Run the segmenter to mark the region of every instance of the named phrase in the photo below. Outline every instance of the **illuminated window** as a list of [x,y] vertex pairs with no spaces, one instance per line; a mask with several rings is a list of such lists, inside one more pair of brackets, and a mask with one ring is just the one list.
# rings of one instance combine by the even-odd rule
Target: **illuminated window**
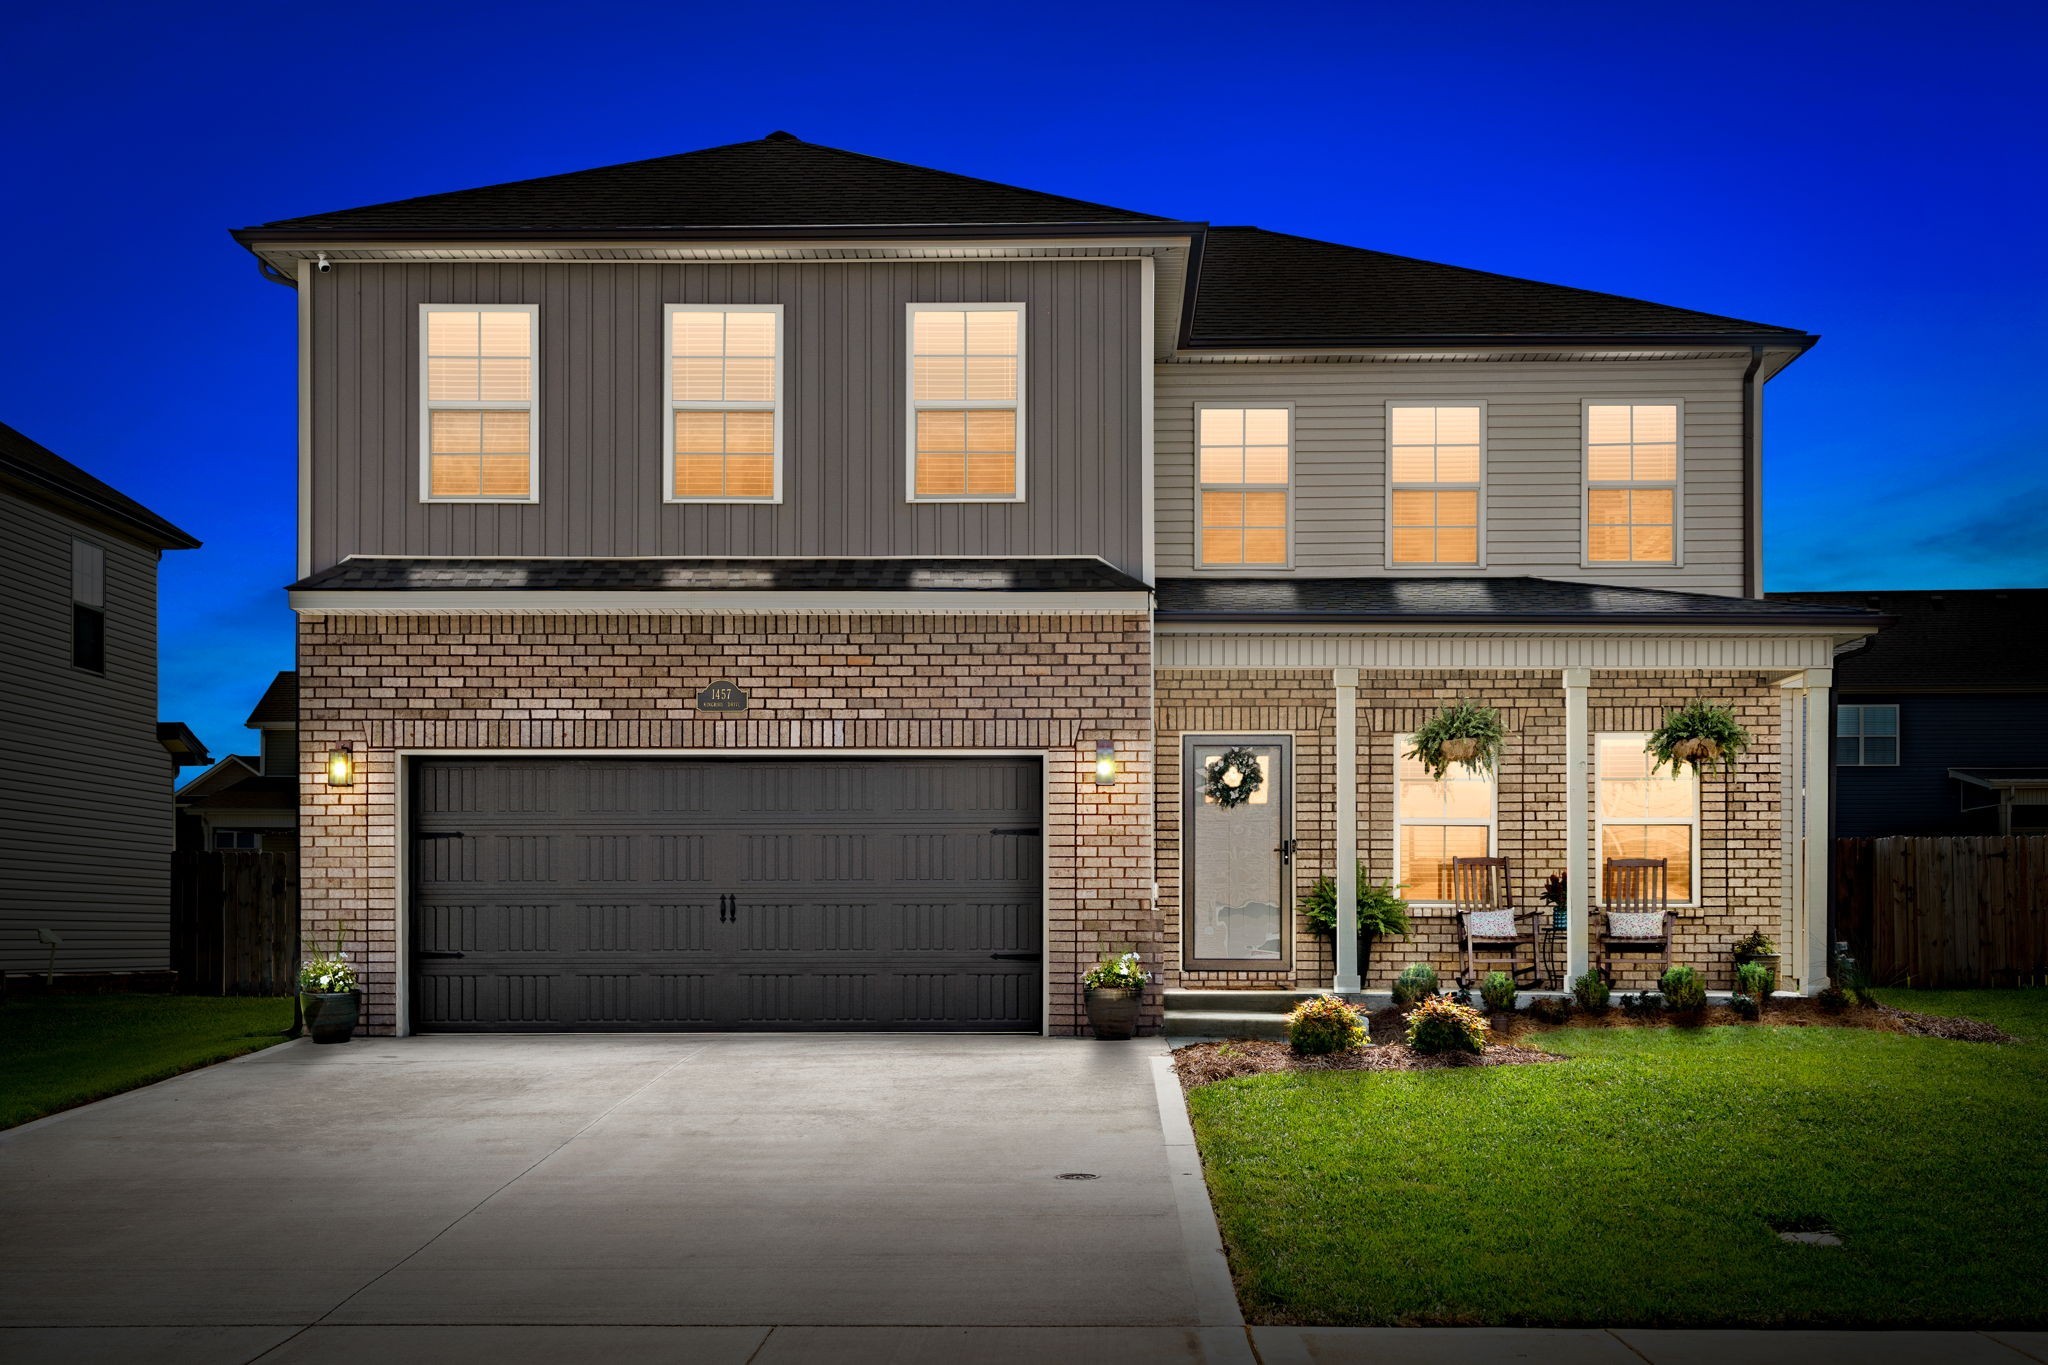
[[1390,488],[1390,566],[1423,565],[1476,566],[1480,563],[1480,518],[1483,414],[1481,407],[1393,404],[1388,413]]
[[910,500],[1022,500],[1023,304],[910,304],[909,309]]
[[1843,767],[1878,766],[1897,766],[1899,762],[1899,708],[1896,704],[1842,705],[1837,708],[1836,735],[1836,763]]
[[1674,404],[1619,405],[1594,403],[1586,405],[1587,557],[1590,563],[1676,563],[1676,498],[1679,462],[1679,408]]
[[537,405],[535,399],[535,340],[538,309],[533,305],[422,305],[422,497],[434,501],[533,501],[536,496]]
[[1395,786],[1396,882],[1407,883],[1403,894],[1409,901],[1447,903],[1452,899],[1452,863],[1454,858],[1492,856],[1496,808],[1496,774],[1452,763],[1442,780],[1433,779],[1420,761],[1406,756],[1413,739],[1403,734],[1395,739]]
[[1285,567],[1289,562],[1289,511],[1291,471],[1291,411],[1283,407],[1253,408],[1204,406],[1197,409],[1198,447],[1200,564],[1204,567]]
[[782,305],[697,305],[667,307],[667,496],[669,501],[778,501],[781,495]]
[[1659,858],[1667,860],[1667,892],[1674,902],[1691,902],[1695,895],[1699,816],[1698,779],[1689,765],[1652,773],[1652,758],[1645,750],[1648,733],[1603,733],[1596,736],[1596,809],[1601,865],[1614,858]]

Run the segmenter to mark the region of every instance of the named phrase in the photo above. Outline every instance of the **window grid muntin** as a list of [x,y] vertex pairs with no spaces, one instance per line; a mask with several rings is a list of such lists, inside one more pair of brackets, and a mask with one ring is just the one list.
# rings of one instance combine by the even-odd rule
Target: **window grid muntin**
[[[1386,445],[1388,478],[1387,567],[1481,568],[1485,566],[1485,519],[1486,409],[1483,403],[1396,402],[1388,404]],[[1471,451],[1472,478],[1445,478],[1445,451]],[[1402,451],[1428,450],[1431,477],[1421,479],[1400,468]],[[1444,438],[1444,413],[1471,413],[1470,440]],[[1444,559],[1442,552],[1445,531],[1471,534],[1470,556]],[[1415,557],[1402,554],[1403,532],[1427,534],[1431,557]],[[1459,501],[1470,496],[1470,520],[1445,521],[1446,493]],[[1417,413],[1429,413],[1429,440],[1412,440],[1416,432],[1400,430]],[[1402,509],[1419,501],[1426,494],[1431,519],[1427,522],[1404,521]],[[1455,428],[1448,434],[1460,439],[1467,433]]]
[[[1682,563],[1680,487],[1683,469],[1684,406],[1680,401],[1586,400],[1582,406],[1582,474],[1584,493],[1583,555],[1586,566],[1624,564],[1675,567]],[[1626,556],[1604,556],[1596,553],[1596,528],[1620,528],[1628,547]],[[1628,439],[1614,440],[1611,432],[1598,430],[1597,414],[1618,409],[1627,412]],[[1669,412],[1670,439],[1639,439],[1648,412]],[[1637,554],[1642,532],[1663,532],[1668,539],[1668,554],[1662,557],[1642,557]],[[1653,477],[1640,471],[1641,464],[1660,457],[1643,453],[1645,448],[1658,449],[1670,447],[1670,477]],[[1602,455],[1611,459],[1616,452],[1626,452],[1627,477],[1594,477]],[[1615,493],[1624,494],[1625,519],[1596,521],[1596,509],[1613,506]],[[1637,516],[1652,507],[1659,496],[1665,504],[1661,519]],[[1662,433],[1652,428],[1648,435],[1659,438]]]
[[[1674,780],[1668,768],[1661,775],[1651,771],[1652,760],[1644,748],[1650,737],[1647,732],[1600,732],[1593,735],[1595,780],[1594,788],[1595,858],[1601,875],[1595,890],[1604,890],[1604,873],[1608,855],[1606,833],[1610,827],[1617,830],[1685,827],[1687,831],[1688,860],[1683,870],[1686,894],[1671,901],[1676,906],[1697,907],[1702,869],[1701,828],[1701,787],[1698,774],[1687,764]],[[1640,781],[1682,784],[1688,795],[1689,816],[1682,818],[1666,814],[1608,815],[1607,787],[1610,781],[1618,784]],[[1644,779],[1611,773],[1608,758],[1610,750],[1630,753],[1632,765],[1636,754],[1641,756]],[[1672,885],[1677,883],[1679,869],[1673,867],[1668,872]],[[1614,856],[1639,856],[1633,851]]]
[[[420,501],[439,503],[513,503],[538,501],[538,304],[445,303],[420,305],[419,425]],[[524,360],[524,397],[483,397],[485,361]],[[475,397],[436,395],[437,383],[445,385],[450,371],[444,366],[437,381],[435,361],[476,360],[479,379]],[[436,492],[438,468],[458,472],[453,457],[476,456],[475,492]],[[475,354],[446,348],[456,337],[444,319],[457,314],[477,314]],[[524,318],[523,356],[501,350],[514,330],[490,320]],[[493,476],[503,481],[523,463],[523,492],[485,492]],[[455,442],[465,442],[474,430],[476,449],[437,448],[443,437]],[[503,448],[517,435],[522,449]],[[524,415],[523,430],[511,419]],[[480,414],[472,423],[459,415]],[[501,383],[510,369],[500,366]]]
[[[1199,569],[1284,569],[1292,566],[1293,534],[1293,477],[1295,465],[1292,404],[1205,403],[1196,405],[1194,440],[1197,484],[1194,557]],[[1250,559],[1244,556],[1253,531],[1276,534],[1279,558]],[[1238,558],[1209,558],[1211,540],[1227,544],[1229,532],[1236,532]],[[1210,440],[1207,435],[1212,414],[1224,428],[1234,424],[1238,440]],[[1216,451],[1220,463],[1235,464],[1236,480],[1212,478],[1210,453]],[[1278,481],[1251,478],[1254,472],[1269,473],[1277,457],[1284,477]],[[1262,429],[1253,430],[1253,414],[1261,414]],[[1277,420],[1279,440],[1258,438],[1270,438]],[[1235,520],[1222,520],[1224,514],[1235,512]],[[1255,469],[1254,459],[1269,462]]]
[[[664,467],[664,501],[671,503],[776,503],[783,499],[783,403],[787,348],[783,304],[667,304],[663,317]],[[686,448],[684,432],[707,428],[709,423],[686,421],[682,414],[768,414],[768,450],[760,450],[758,418],[739,423],[746,445],[734,446],[735,423],[727,415],[718,424],[721,444],[717,450]],[[679,361],[719,360],[719,397],[678,397]],[[769,360],[770,397],[726,397],[732,381],[731,361]],[[690,315],[718,315],[721,348],[715,353],[678,349],[678,331]],[[734,456],[746,461],[748,470],[764,454],[768,463],[768,486],[764,492],[751,483],[734,493]],[[732,318],[762,316],[771,318],[766,355],[742,333],[736,343]],[[704,490],[703,477],[711,471],[715,456],[719,492],[679,490],[687,480],[695,490]]]
[[[1449,855],[1441,865],[1440,896],[1430,896],[1416,880],[1412,869],[1404,866],[1403,851],[1407,829],[1484,830],[1484,841],[1480,852],[1454,856],[1495,856],[1498,845],[1499,786],[1497,769],[1475,773],[1461,764],[1453,764],[1442,781],[1430,782],[1419,761],[1406,757],[1413,742],[1411,734],[1395,735],[1393,753],[1393,881],[1410,883],[1403,892],[1413,905],[1446,906],[1452,903],[1448,894]],[[1442,811],[1452,795],[1444,789],[1454,783],[1485,788],[1487,803],[1486,815],[1449,815]],[[1403,798],[1404,782],[1437,788],[1439,806],[1435,811],[1413,809]]]
[[[1025,498],[1025,402],[1028,346],[1025,304],[1021,303],[934,302],[906,305],[906,500],[913,502],[1022,502]],[[985,475],[1000,465],[988,458],[1003,452],[924,448],[924,414],[991,412],[1011,412],[1013,420],[1007,492],[970,491],[977,467]],[[920,317],[961,313],[961,351],[946,350],[919,350]],[[960,361],[961,397],[920,397],[919,390],[921,362]],[[966,397],[973,385],[973,362],[1010,359],[1010,394],[1000,397]],[[1012,348],[1009,352],[976,349],[974,315],[1000,313],[1012,315]],[[923,455],[959,461],[960,492],[924,492]],[[934,439],[942,440],[951,423],[933,424]],[[974,438],[970,431],[965,438],[970,448]]]
[[[1838,767],[1899,767],[1902,742],[1898,704],[1842,704],[1837,707],[1835,743],[1835,760]],[[1887,743],[1890,757],[1883,757]],[[1873,740],[1878,746],[1873,757]]]

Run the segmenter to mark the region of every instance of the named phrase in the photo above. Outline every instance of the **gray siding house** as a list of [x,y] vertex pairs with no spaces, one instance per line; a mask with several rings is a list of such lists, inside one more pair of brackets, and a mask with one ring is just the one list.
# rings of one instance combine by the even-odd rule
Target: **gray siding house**
[[[1816,342],[1804,331],[1269,232],[1145,214],[772,135],[647,161],[276,221],[237,231],[267,279],[295,290],[300,363],[298,650],[301,900],[307,942],[347,944],[363,970],[370,1030],[785,1029],[1079,1031],[1085,968],[1135,948],[1164,988],[1146,1019],[1223,991],[1379,987],[1407,960],[1456,969],[1451,859],[1506,857],[1518,902],[1572,870],[1557,969],[1584,971],[1610,859],[1651,855],[1669,864],[1680,955],[1726,989],[1733,943],[1760,928],[1784,945],[1788,989],[1826,983],[1827,708],[1834,650],[1876,628],[1872,612],[1762,598],[1760,515],[1765,387]],[[1364,974],[1294,911],[1316,879],[1359,861],[1410,886],[1417,927]],[[1737,784],[1651,778],[1642,741],[1668,709],[1702,696],[1732,705],[1757,740]],[[1511,738],[1496,772],[1437,783],[1402,758],[1408,735],[1447,700],[1496,705]],[[1231,753],[1262,779],[1242,806],[1213,800],[1203,775]]]
[[187,729],[158,723],[157,567],[163,550],[197,548],[199,540],[10,427],[0,424],[0,641],[0,746],[9,756],[9,780],[0,787],[0,971],[42,971],[51,958],[39,929],[59,936],[58,971],[95,972],[158,971],[168,969],[173,777],[178,767],[208,761]]

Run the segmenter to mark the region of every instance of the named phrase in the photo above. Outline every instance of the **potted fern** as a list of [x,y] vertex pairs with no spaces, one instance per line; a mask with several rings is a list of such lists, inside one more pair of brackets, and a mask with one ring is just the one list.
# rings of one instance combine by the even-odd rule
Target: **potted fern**
[[[1397,893],[1407,885],[1373,881],[1362,859],[1357,862],[1357,928],[1359,943],[1359,974],[1362,979],[1368,975],[1373,942],[1378,936],[1404,936],[1410,929],[1406,903]],[[1298,904],[1299,912],[1316,933],[1333,938],[1336,932],[1337,896],[1333,876],[1324,875],[1314,883]]]
[[1668,766],[1675,771],[1682,762],[1698,770],[1714,764],[1731,771],[1752,740],[1729,707],[1697,700],[1667,714],[1661,726],[1651,734],[1645,748],[1654,757],[1653,772]]
[[1458,701],[1439,710],[1411,735],[1411,746],[1406,756],[1419,760],[1434,779],[1441,780],[1454,762],[1476,772],[1493,770],[1505,735],[1498,710],[1469,701]]
[[1147,977],[1134,950],[1103,961],[1084,975],[1084,1003],[1091,1027],[1098,1039],[1121,1040],[1134,1038]]

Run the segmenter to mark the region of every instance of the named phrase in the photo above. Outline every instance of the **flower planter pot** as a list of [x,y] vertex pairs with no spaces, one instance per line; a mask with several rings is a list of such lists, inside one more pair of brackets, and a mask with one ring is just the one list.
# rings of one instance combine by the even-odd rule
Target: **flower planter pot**
[[360,1011],[360,991],[336,993],[301,992],[301,997],[306,1025],[315,1043],[344,1043],[350,1039],[358,1023]]
[[1112,988],[1092,987],[1085,990],[1085,1005],[1091,1027],[1097,1038],[1107,1040],[1125,1040],[1135,1036],[1142,999],[1142,990],[1135,988]]

